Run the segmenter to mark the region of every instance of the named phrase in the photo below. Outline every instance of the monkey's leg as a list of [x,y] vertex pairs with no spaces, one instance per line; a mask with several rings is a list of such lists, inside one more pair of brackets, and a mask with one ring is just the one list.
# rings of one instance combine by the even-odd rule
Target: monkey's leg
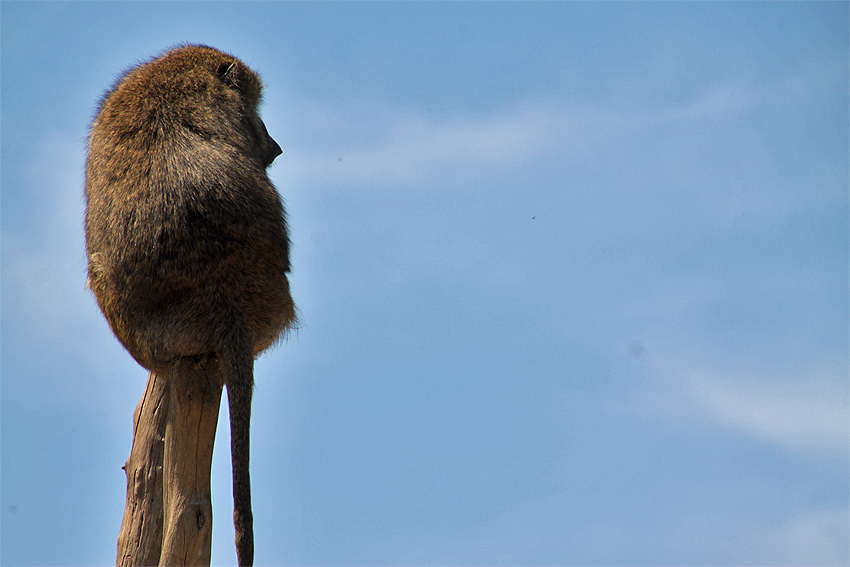
[[162,495],[162,467],[164,439],[168,406],[168,376],[162,377],[150,371],[145,392],[134,412],[134,432],[131,453],[123,467],[127,477],[127,490],[125,511],[118,539],[118,549],[116,563],[119,567],[158,564],[161,550],[163,518]]
[[210,565],[211,549],[212,514],[210,480],[212,456],[223,382],[218,361],[212,357],[179,359],[173,363],[169,390],[170,396],[163,465],[163,491],[165,530],[159,565]]

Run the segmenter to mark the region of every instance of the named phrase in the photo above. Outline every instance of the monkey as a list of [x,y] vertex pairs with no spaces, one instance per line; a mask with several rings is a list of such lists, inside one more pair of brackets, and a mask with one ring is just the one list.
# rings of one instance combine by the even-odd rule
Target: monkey
[[266,171],[282,150],[268,132],[258,113],[263,86],[258,75],[237,58],[206,45],[181,45],[126,71],[102,98],[88,136],[85,181],[85,238],[88,263],[88,284],[113,333],[141,366],[162,376],[170,376],[172,365],[181,358],[213,354],[219,361],[227,391],[230,414],[234,512],[238,564],[253,564],[253,533],[249,465],[249,434],[254,358],[297,323],[296,309],[289,290],[290,241],[283,203]]

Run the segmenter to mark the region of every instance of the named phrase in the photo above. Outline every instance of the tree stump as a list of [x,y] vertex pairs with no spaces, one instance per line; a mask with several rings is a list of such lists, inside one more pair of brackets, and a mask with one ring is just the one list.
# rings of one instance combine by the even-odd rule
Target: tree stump
[[127,497],[124,516],[118,540],[117,566],[158,565],[210,565],[212,514],[210,480],[212,455],[223,384],[219,362],[214,356],[179,359],[174,363],[170,377],[162,377],[151,371],[145,392],[134,413],[134,438],[131,453],[124,467],[127,477]]

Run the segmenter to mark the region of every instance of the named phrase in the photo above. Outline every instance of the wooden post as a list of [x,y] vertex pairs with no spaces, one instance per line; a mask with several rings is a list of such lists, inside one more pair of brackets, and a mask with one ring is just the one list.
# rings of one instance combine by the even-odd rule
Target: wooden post
[[125,469],[127,476],[127,499],[124,518],[119,536],[117,566],[144,565],[209,565],[211,557],[212,512],[210,482],[212,455],[223,384],[219,362],[215,357],[182,358],[174,363],[170,377],[163,378],[151,371],[145,393],[134,414],[134,442]]
[[210,480],[213,449],[223,384],[218,360],[207,357],[198,362],[191,359],[180,359],[173,365],[170,392],[170,405],[164,452],[163,496],[165,525],[160,565],[210,565],[211,551],[212,513]]

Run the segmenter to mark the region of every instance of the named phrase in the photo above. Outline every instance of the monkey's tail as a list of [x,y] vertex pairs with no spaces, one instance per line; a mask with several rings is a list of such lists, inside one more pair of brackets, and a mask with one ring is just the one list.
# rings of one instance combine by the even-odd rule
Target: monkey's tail
[[230,417],[235,539],[239,566],[253,566],[254,547],[249,465],[250,445],[250,424],[253,381],[253,356],[244,329],[233,327],[222,347],[222,366],[226,382]]

